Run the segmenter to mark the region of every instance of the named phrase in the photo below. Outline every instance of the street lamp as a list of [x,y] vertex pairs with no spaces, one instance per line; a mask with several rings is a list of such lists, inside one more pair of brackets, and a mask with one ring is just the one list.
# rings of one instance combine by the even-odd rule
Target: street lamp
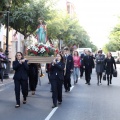
[[[8,48],[9,34],[9,15],[10,11],[9,10],[12,4],[12,0],[9,0],[7,1],[5,7],[6,5],[7,10],[6,13],[7,11],[6,24],[6,47],[5,54],[8,60],[9,51]],[[9,78],[8,72],[9,74],[9,69],[10,65],[9,67],[9,60],[6,64],[7,68],[5,69],[4,78]]]

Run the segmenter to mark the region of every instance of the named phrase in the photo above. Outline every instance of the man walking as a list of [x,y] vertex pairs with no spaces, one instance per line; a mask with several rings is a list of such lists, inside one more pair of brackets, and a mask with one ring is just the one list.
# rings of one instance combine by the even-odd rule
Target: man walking
[[90,56],[90,52],[88,49],[86,52],[86,56],[84,56],[83,62],[83,66],[85,69],[85,74],[86,84],[90,85],[91,76],[92,70],[93,67],[94,69],[94,63],[93,58],[94,57]]
[[64,82],[65,92],[66,92],[70,91],[71,83],[71,73],[73,70],[74,65],[73,62],[73,58],[71,54],[70,56],[70,52],[68,48],[65,48],[64,51],[65,67],[64,74]]

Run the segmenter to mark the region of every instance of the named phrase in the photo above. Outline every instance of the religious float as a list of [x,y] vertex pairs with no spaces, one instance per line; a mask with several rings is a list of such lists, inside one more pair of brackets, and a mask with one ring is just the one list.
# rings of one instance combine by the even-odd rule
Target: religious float
[[28,63],[51,63],[52,62],[57,51],[56,51],[52,45],[40,43],[36,43],[35,45],[31,45],[27,47],[27,56],[24,57],[28,60]]
[[43,22],[44,21],[39,19],[40,24],[39,24],[37,28],[36,33],[37,42],[35,44],[32,42],[28,41],[25,43],[27,43],[26,47],[27,45],[27,56],[24,57],[28,60],[28,63],[51,63],[53,60],[56,53],[56,51],[54,47],[52,47],[54,46],[48,43],[46,43],[47,39],[46,31],[46,27],[47,25]]

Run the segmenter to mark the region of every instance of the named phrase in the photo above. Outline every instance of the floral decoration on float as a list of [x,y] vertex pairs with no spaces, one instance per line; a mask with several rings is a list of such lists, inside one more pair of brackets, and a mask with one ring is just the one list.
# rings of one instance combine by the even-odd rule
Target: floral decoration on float
[[27,47],[28,56],[38,56],[47,57],[54,56],[56,51],[53,45],[40,43],[36,43],[35,45],[31,45]]
[[58,50],[54,48],[55,47],[51,44],[35,43],[37,44],[32,45],[32,44],[27,47],[27,56],[24,57],[28,60],[28,63],[51,63],[53,61],[54,57],[58,52]]

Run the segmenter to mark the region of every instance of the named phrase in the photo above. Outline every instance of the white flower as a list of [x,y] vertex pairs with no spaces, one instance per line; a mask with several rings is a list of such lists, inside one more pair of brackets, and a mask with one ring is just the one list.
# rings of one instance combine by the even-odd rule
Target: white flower
[[43,46],[40,50],[40,53],[44,53],[46,51],[44,47]]

